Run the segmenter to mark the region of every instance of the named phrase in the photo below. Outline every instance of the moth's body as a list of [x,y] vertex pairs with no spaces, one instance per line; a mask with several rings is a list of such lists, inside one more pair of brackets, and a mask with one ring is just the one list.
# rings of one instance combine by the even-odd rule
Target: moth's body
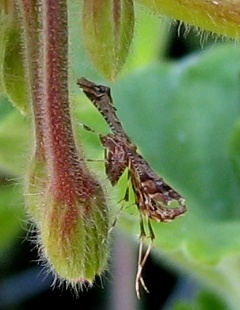
[[[97,85],[83,78],[78,80],[78,84],[86,95],[92,102],[102,115],[108,124],[113,133],[105,135],[99,135],[101,143],[105,151],[105,168],[107,176],[113,186],[114,186],[127,168],[129,177],[135,197],[135,203],[138,208],[140,215],[140,241],[138,268],[136,279],[136,290],[139,298],[139,282],[147,290],[142,277],[142,269],[149,254],[152,247],[153,239],[155,238],[150,219],[159,222],[169,222],[182,215],[186,212],[186,207],[185,202],[181,195],[172,188],[161,178],[153,171],[145,159],[137,151],[137,147],[131,141],[125,132],[120,121],[117,116],[110,92],[110,88],[102,85]],[[148,228],[149,236],[151,241],[145,254],[142,253],[143,239],[146,235],[144,225],[145,219]],[[178,206],[174,208],[168,208],[172,201],[177,201]],[[125,199],[129,196],[125,194]]]

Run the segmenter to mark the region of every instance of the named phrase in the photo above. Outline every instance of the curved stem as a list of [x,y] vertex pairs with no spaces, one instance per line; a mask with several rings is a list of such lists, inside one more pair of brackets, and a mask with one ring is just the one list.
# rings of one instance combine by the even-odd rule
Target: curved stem
[[44,157],[43,143],[43,128],[41,119],[42,111],[42,71],[41,60],[42,56],[41,41],[41,15],[39,12],[37,2],[36,0],[18,0],[17,4],[19,11],[19,15],[21,22],[22,32],[23,34],[25,63],[27,79],[27,83],[29,87],[30,98],[31,102],[31,106],[33,110],[34,119],[35,135],[35,149],[36,155],[40,158]]

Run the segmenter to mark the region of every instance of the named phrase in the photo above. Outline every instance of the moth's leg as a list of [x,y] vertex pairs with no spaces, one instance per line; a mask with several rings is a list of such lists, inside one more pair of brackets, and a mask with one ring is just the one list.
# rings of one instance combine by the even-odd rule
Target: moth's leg
[[110,227],[108,232],[111,233],[111,232],[115,227],[117,223],[119,217],[124,207],[124,204],[122,204],[122,206],[120,208],[118,212],[114,218],[114,219]]
[[[148,293],[149,292],[146,286],[142,276],[142,271],[148,257],[152,248],[152,239],[148,246],[147,250],[146,250],[145,254],[143,253],[144,241],[146,237],[146,234],[144,226],[144,218],[142,214],[140,214],[140,240],[138,258],[138,265],[135,283],[135,288],[137,296],[140,300],[140,285],[142,286],[144,290]],[[148,223],[148,227],[149,225],[149,219],[147,219]]]
[[124,196],[123,197],[120,201],[117,202],[119,203],[123,201],[128,202],[129,202],[129,191],[131,179],[130,178],[130,172],[128,168],[127,177],[127,184]]
[[[122,211],[126,206],[126,202],[129,202],[129,195],[130,179],[130,173],[128,169],[127,175],[128,173],[127,178],[127,185],[125,193],[123,198],[119,201],[118,200],[118,204],[121,203],[122,203],[122,204],[114,220],[113,221],[109,230],[110,233],[116,225],[118,219]],[[106,158],[105,159],[106,161]]]
[[117,222],[119,216],[122,211],[125,207],[126,206],[125,203],[128,202],[129,202],[129,195],[130,181],[131,183],[130,177],[130,173],[128,169],[127,176],[127,186],[125,192],[125,193],[122,199],[118,201],[118,203],[122,203],[122,205],[118,213],[111,226],[110,231],[112,231],[112,230],[115,226]]
[[142,220],[142,224],[140,226],[141,230],[140,243],[139,249],[138,264],[138,268],[136,278],[136,284],[135,282],[136,288],[136,292],[139,299],[140,297],[140,284],[147,293],[149,293],[142,276],[142,271],[149,255],[153,247],[155,236],[151,223],[150,219],[148,217],[147,219],[147,223],[150,241],[147,248],[146,252],[143,254],[144,239],[146,236],[144,229],[143,217],[141,215]]
[[153,243],[155,238],[155,236],[151,223],[151,221],[148,217],[148,225],[149,237],[151,241],[151,243]]
[[[82,123],[79,123],[80,126],[85,130],[93,133],[98,136],[100,136],[95,130],[88,126]],[[104,162],[104,160],[100,159],[84,159],[88,162]]]

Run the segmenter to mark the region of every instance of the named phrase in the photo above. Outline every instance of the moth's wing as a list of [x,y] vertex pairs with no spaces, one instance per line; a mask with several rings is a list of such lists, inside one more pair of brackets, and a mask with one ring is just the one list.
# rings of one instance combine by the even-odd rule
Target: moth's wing
[[125,170],[128,166],[128,162],[126,156],[124,152],[120,152],[116,147],[114,150],[105,149],[105,169],[107,176],[109,180],[113,186],[117,183],[119,179],[122,175]]

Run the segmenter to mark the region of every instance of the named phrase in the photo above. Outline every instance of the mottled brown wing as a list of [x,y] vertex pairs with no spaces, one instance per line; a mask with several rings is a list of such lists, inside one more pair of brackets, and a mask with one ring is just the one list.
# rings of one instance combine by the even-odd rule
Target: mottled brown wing
[[[128,148],[128,154],[132,154],[129,156],[131,164],[130,167],[130,172],[132,183],[133,190],[135,194],[135,200],[140,212],[141,212],[151,219],[160,222],[167,222],[171,221],[180,216],[184,214],[187,210],[184,199],[173,189],[168,185],[151,170],[147,163],[146,169],[144,169],[144,163],[145,161],[143,157],[132,150]],[[178,207],[170,208],[168,206],[172,201],[176,201],[178,203]],[[141,165],[138,165],[138,162],[141,162]]]
[[121,143],[121,142],[118,137],[119,136],[109,134],[104,136],[100,136],[100,139],[103,146],[105,150],[105,167],[106,173],[112,185],[116,184],[126,168],[128,167],[128,160],[126,152],[124,148],[125,145]]

